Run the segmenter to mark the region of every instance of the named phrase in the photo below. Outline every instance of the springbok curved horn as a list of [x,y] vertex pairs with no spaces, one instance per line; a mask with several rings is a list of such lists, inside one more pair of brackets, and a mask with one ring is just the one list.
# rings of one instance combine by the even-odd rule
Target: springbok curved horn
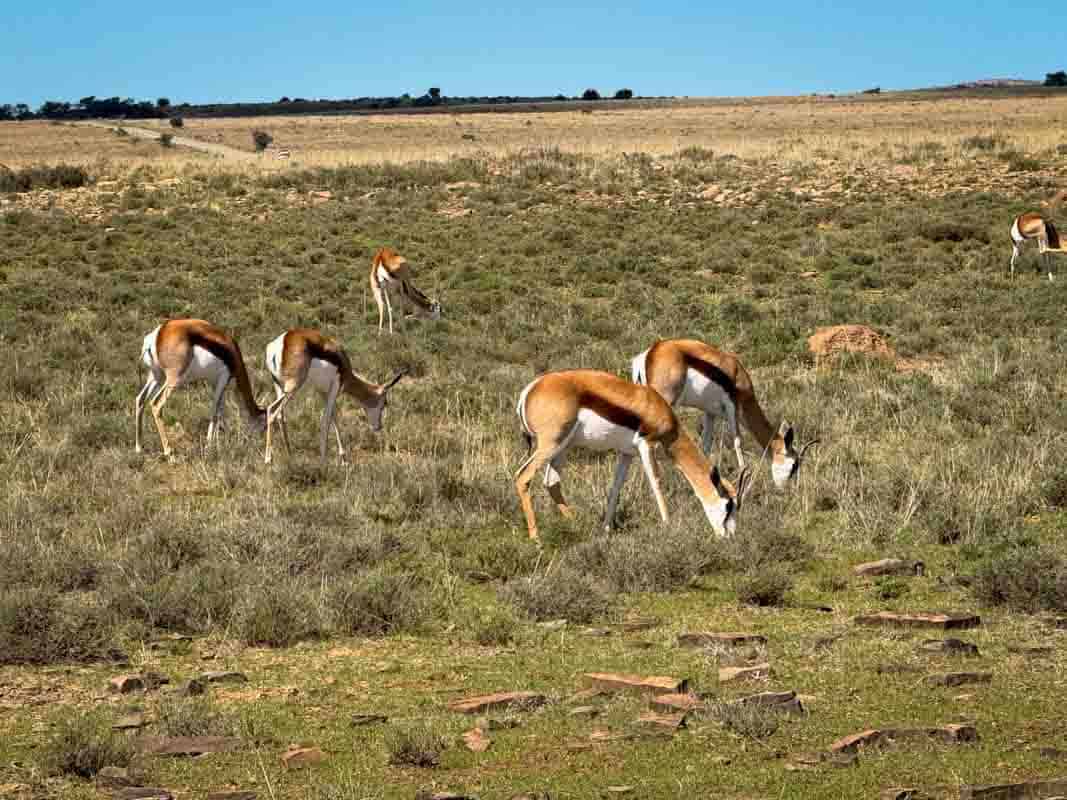
[[746,467],[742,469],[737,481],[736,496],[736,505],[739,510],[744,502],[745,497],[750,490],[752,485],[751,479],[752,475],[752,471],[751,467]]
[[406,368],[400,370],[388,383],[383,386],[382,392],[383,394],[393,387],[396,384],[404,377],[408,374],[408,370]]
[[812,446],[820,443],[820,439],[813,439],[802,446],[802,447],[798,454],[798,460],[802,460],[805,455],[807,450]]

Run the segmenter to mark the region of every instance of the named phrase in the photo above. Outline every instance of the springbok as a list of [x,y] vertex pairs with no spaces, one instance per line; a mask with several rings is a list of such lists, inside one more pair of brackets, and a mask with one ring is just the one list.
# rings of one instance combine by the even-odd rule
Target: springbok
[[1020,248],[1026,240],[1036,239],[1040,255],[1048,270],[1049,281],[1053,282],[1053,274],[1048,253],[1067,253],[1062,247],[1058,232],[1052,222],[1043,218],[1039,213],[1029,212],[1017,216],[1013,221],[1010,231],[1013,246],[1013,250],[1010,262],[1010,276],[1014,278],[1016,260],[1020,254]]
[[609,494],[603,526],[613,528],[616,504],[635,452],[639,455],[663,521],[668,521],[668,509],[659,483],[659,468],[652,448],[659,443],[695,492],[714,531],[721,536],[733,533],[749,475],[748,470],[742,470],[736,488],[720,476],[685,433],[667,402],[655,390],[633,384],[609,373],[585,370],[546,373],[525,387],[518,398],[517,411],[531,452],[516,474],[515,484],[531,538],[539,538],[529,486],[538,470],[545,464],[544,483],[561,514],[569,517],[574,514],[562,495],[560,474],[570,447],[615,451],[619,454]]
[[287,454],[291,453],[284,415],[285,407],[307,380],[326,398],[320,429],[320,460],[326,461],[329,427],[335,432],[340,462],[345,463],[345,453],[335,415],[337,397],[342,392],[355,397],[365,409],[373,431],[381,432],[388,391],[406,374],[403,370],[384,385],[368,382],[353,371],[347,354],[337,341],[311,329],[290,329],[275,339],[266,347],[266,362],[274,383],[277,397],[267,408],[265,463],[270,464],[272,460],[272,428],[275,421],[279,423]]
[[174,389],[191,382],[208,381],[214,384],[213,410],[207,433],[207,445],[217,442],[223,419],[225,392],[231,378],[236,378],[237,390],[250,425],[257,431],[262,431],[266,422],[266,412],[256,402],[243,358],[237,342],[218,327],[200,319],[177,319],[164,322],[144,337],[140,360],[148,369],[148,378],[135,400],[135,452],[142,452],[142,418],[146,401],[150,406],[165,456],[170,456],[172,451],[162,423],[161,412]]
[[434,319],[440,319],[442,312],[441,304],[428,298],[413,285],[411,273],[407,260],[393,249],[388,247],[382,247],[374,256],[370,273],[370,284],[379,312],[379,335],[383,329],[385,313],[388,309],[389,325],[389,332],[393,333],[393,312],[391,294],[395,291],[400,301],[401,323],[403,319],[404,306],[407,302],[411,303],[416,314]]
[[783,420],[776,432],[759,405],[749,374],[736,355],[723,352],[697,340],[660,340],[632,360],[632,375],[635,383],[652,387],[673,407],[678,405],[700,409],[704,412],[702,446],[706,456],[711,454],[713,422],[718,415],[723,416],[741,469],[745,466],[737,419],[739,406],[743,423],[770,457],[772,478],[777,487],[782,488],[797,472],[808,449],[819,440],[808,441],[799,451],[794,448],[794,429]]

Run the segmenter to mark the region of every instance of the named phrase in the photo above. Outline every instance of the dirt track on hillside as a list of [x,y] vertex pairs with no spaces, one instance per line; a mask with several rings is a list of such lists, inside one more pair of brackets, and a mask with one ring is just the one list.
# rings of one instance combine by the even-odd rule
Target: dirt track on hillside
[[[227,145],[202,141],[188,137],[178,135],[174,135],[172,140],[173,146],[184,147],[213,155],[227,160],[236,161],[250,161],[259,158],[256,154],[234,148]],[[162,133],[149,129],[130,126],[109,121],[95,120],[88,120],[77,124],[88,125],[106,128],[110,130],[123,129],[129,135],[137,138],[155,141],[159,141]]]

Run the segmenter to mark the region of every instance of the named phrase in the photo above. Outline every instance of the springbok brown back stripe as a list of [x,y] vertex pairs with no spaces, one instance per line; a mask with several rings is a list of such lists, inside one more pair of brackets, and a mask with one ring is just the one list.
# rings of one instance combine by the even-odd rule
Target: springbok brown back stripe
[[338,350],[329,349],[318,344],[309,341],[306,343],[308,354],[312,357],[329,363],[335,367],[341,375],[351,372],[348,360],[344,353]]
[[229,371],[235,374],[237,370],[234,357],[234,352],[224,344],[213,338],[202,335],[192,330],[189,334],[189,340],[192,345],[200,347],[206,350],[225,364]]
[[719,386],[735,405],[737,392],[735,383],[720,369],[714,365],[685,353],[684,360],[686,367],[695,370]]
[[642,429],[641,419],[631,411],[615,404],[596,394],[590,393],[584,393],[578,398],[581,405],[614,424],[625,427],[636,432]]

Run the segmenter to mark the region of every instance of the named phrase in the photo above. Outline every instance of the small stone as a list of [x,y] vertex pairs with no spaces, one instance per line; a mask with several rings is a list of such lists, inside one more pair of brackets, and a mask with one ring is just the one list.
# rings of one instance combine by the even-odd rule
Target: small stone
[[682,711],[691,712],[701,712],[706,710],[706,704],[697,696],[687,693],[674,693],[657,695],[650,698],[650,706],[655,710],[669,713]]
[[607,628],[597,628],[586,628],[581,631],[582,636],[601,638],[612,635],[613,631]]
[[161,686],[166,685],[170,683],[170,678],[162,673],[151,671],[146,671],[140,675],[146,690],[153,690],[157,689]]
[[686,726],[687,712],[683,712],[677,713],[670,713],[662,714],[654,712],[645,712],[638,717],[637,723],[641,725],[653,726],[671,731],[675,731]]
[[388,722],[388,717],[384,715],[370,713],[372,714],[355,714],[351,719],[351,726],[357,727],[380,723]]
[[532,710],[544,704],[547,700],[544,695],[528,691],[519,691],[515,692],[507,692],[476,696],[450,702],[447,707],[453,711],[466,714],[482,713],[488,710],[506,708],[522,710]]
[[855,624],[870,626],[884,626],[951,629],[963,629],[976,627],[980,625],[980,617],[974,614],[964,613],[900,613],[885,611],[874,614],[857,616],[854,620]]
[[764,635],[753,633],[729,632],[695,632],[678,634],[677,641],[680,647],[707,647],[716,645],[727,646],[740,646],[752,644],[766,644],[767,640]]
[[113,723],[112,728],[115,730],[134,730],[139,729],[145,726],[146,722],[143,714],[139,713],[134,713],[120,717]]
[[240,672],[232,671],[209,671],[198,676],[198,680],[203,683],[223,683],[227,684],[244,683],[249,682],[247,676]]
[[876,729],[869,729],[846,736],[832,743],[828,749],[833,753],[855,753],[858,749],[880,743],[883,737],[882,732]]
[[765,662],[756,665],[744,667],[723,667],[719,669],[718,674],[719,682],[724,683],[741,680],[747,680],[766,679],[770,677],[771,673],[771,667],[769,663]]
[[977,657],[979,653],[978,647],[972,643],[954,638],[927,640],[922,644],[921,649],[925,652]]
[[314,747],[308,748],[295,748],[289,750],[281,756],[281,760],[284,766],[288,769],[295,769],[304,768],[321,763],[325,760],[326,756],[322,750]]
[[922,576],[924,572],[924,564],[920,561],[907,561],[896,558],[888,558],[877,561],[860,564],[854,567],[853,571],[857,576],[870,577],[888,575],[911,576]]
[[971,683],[990,683],[993,677],[992,673],[960,672],[954,672],[952,673],[941,673],[929,675],[925,678],[925,683],[930,686],[940,686],[953,687]]
[[595,688],[602,689],[608,691],[630,691],[642,694],[653,694],[684,693],[689,685],[687,680],[664,676],[643,676],[627,674],[601,673],[589,673],[582,676]]
[[238,749],[243,742],[235,737],[202,736],[190,737],[142,737],[134,741],[139,748],[145,755],[170,756],[193,756],[209,753],[231,752]]
[[600,714],[600,709],[593,706],[580,706],[570,710],[567,716],[575,717],[594,718]]
[[125,694],[143,690],[145,685],[142,679],[139,675],[121,675],[109,679],[109,689],[112,693]]
[[884,789],[880,794],[880,800],[916,800],[920,797],[919,790],[914,788],[909,788],[896,787]]
[[479,753],[484,752],[489,749],[491,743],[488,737],[486,737],[483,730],[478,726],[460,735],[466,748],[471,751]]
[[112,797],[116,800],[174,800],[173,794],[169,791],[165,789],[153,787],[124,787],[116,789],[112,792]]
[[200,679],[193,678],[177,686],[173,692],[180,697],[186,697],[199,696],[205,694],[207,687]]

